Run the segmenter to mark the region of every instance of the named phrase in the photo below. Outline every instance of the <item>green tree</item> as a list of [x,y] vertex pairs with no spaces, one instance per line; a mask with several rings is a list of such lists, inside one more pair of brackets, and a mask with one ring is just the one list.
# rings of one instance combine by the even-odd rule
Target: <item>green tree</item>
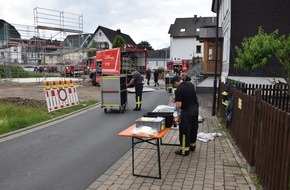
[[126,43],[122,36],[118,35],[117,35],[114,40],[112,47],[115,48],[124,46]]
[[88,55],[86,56],[91,57],[96,55],[96,52],[98,48],[98,43],[94,40],[92,40],[91,44],[89,46],[90,50],[88,51]]
[[247,70],[255,70],[261,68],[266,68],[270,59],[277,58],[278,62],[282,65],[282,74],[274,73],[278,76],[284,78],[287,83],[288,87],[288,92],[290,95],[290,59],[290,35],[287,37],[283,35],[279,37],[278,34],[278,30],[276,30],[270,34],[265,33],[261,27],[259,27],[258,34],[252,37],[244,38],[242,44],[242,48],[235,47],[237,53],[237,57],[235,59],[235,67],[240,68]]
[[145,41],[141,41],[141,42],[137,44],[137,48],[138,47],[146,48],[148,50],[154,50],[150,44],[149,42]]

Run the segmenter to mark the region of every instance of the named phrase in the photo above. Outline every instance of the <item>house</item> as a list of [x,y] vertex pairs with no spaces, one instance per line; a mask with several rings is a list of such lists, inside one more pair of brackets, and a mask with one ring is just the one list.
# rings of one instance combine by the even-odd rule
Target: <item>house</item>
[[[20,25],[20,26],[17,25],[13,26],[5,21],[0,19],[0,61],[2,65],[5,62],[11,64],[13,63],[18,64],[24,64],[28,65],[43,64],[44,62],[44,54],[55,50],[61,48],[61,44],[59,40],[43,39],[45,38],[36,37],[35,31],[30,31],[28,26],[24,26]],[[35,35],[31,38],[27,38],[27,33]]]
[[87,33],[83,34],[69,35],[64,39],[63,43],[63,47],[53,52],[47,53],[45,56],[45,63],[50,65],[62,63],[66,65],[75,65],[80,63],[84,63],[88,58],[88,54],[87,53],[94,44],[97,46],[92,48],[96,50],[104,49],[108,49],[112,48],[113,43],[116,36],[119,35],[125,40],[126,45],[136,46],[135,42],[131,38],[130,36],[121,32],[121,30],[112,30],[108,28],[102,26],[98,26],[98,27],[93,34]]
[[175,61],[176,59],[176,61],[184,59],[188,60],[192,60],[193,57],[196,57],[203,58],[204,52],[204,47],[203,43],[199,42],[198,38],[199,34],[199,31],[201,27],[210,26],[215,26],[216,22],[215,17],[197,17],[197,15],[194,15],[194,17],[188,18],[176,18],[174,24],[171,24],[170,29],[169,27],[170,41],[170,60]]
[[54,65],[72,65],[83,64],[87,58],[87,53],[84,49],[80,48],[76,48],[72,49],[58,49],[56,50],[45,54],[44,58],[46,64],[51,66]]
[[87,54],[88,46],[92,38],[92,34],[88,33],[83,33],[81,34],[67,35],[66,37],[61,44],[61,47],[54,51],[52,51],[45,53],[45,63],[49,65],[61,64],[65,64],[76,65],[80,63],[84,63],[87,58]]
[[55,40],[46,39],[34,36],[33,38],[29,39],[22,39],[21,50],[22,63],[27,64],[33,65],[37,64],[40,65],[45,63],[45,59],[44,55],[51,52],[61,48],[61,43],[60,41],[55,39]]
[[169,48],[163,48],[165,49],[157,50],[148,50],[147,53],[147,68],[153,69],[164,68],[164,69],[166,68],[166,64],[170,57],[170,53]]
[[[290,1],[280,0],[275,1],[267,0],[254,0],[256,1],[249,0],[239,1],[223,0],[219,0],[219,4],[217,7],[217,0],[212,0],[212,11],[216,13],[219,8],[219,25],[222,29],[223,42],[222,65],[221,79],[223,82],[230,80],[238,81],[248,83],[257,83],[266,84],[274,81],[275,75],[266,71],[261,69],[256,71],[246,71],[242,69],[238,69],[234,67],[235,59],[237,55],[235,49],[236,46],[241,47],[241,44],[244,38],[253,36],[258,33],[258,27],[261,26],[266,33],[271,33],[278,28],[279,32],[279,35],[289,35],[290,31],[290,27],[289,23],[290,13],[289,9],[290,5]],[[270,61],[268,68],[278,73],[281,73],[281,66],[274,59]],[[279,80],[284,80],[280,78]]]
[[87,47],[90,42],[92,38],[93,34],[89,33],[80,33],[82,34],[78,34],[70,35],[66,36],[66,37],[63,42],[63,47],[68,47],[83,48],[87,48]]
[[99,49],[111,49],[113,45],[115,39],[117,35],[119,35],[124,39],[125,43],[125,45],[134,46],[136,46],[136,44],[130,36],[126,34],[122,33],[120,29],[114,30],[102,26],[98,26],[93,35],[91,42],[89,43],[89,47],[91,46],[93,42],[96,42],[98,47],[96,48]]
[[21,36],[14,26],[2,19],[0,19],[0,64],[4,64],[4,62],[15,63],[21,63],[21,47],[18,45],[21,44]]
[[[222,66],[221,62],[222,56],[222,52],[223,48],[222,44],[223,44],[222,30],[219,26],[218,31],[218,48],[216,45],[216,27],[209,27],[205,26],[200,28],[199,37],[199,41],[203,43],[204,45],[204,54],[203,58],[202,71],[201,73],[206,76],[211,76],[215,75],[215,71],[218,76],[221,74]],[[218,49],[217,60],[216,62],[216,53]],[[217,67],[214,66],[217,65]]]

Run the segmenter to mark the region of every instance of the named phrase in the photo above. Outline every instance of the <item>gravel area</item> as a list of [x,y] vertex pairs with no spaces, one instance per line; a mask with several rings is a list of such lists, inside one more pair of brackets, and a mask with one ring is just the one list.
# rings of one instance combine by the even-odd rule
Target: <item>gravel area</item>
[[[0,82],[0,100],[8,101],[13,102],[16,104],[34,105],[35,106],[39,105],[40,106],[46,106],[44,90],[45,84],[43,83],[23,83],[5,82],[1,81],[3,82]],[[86,81],[79,81],[75,82],[76,90],[77,88],[78,98],[80,103],[89,100],[100,100],[100,87],[96,86],[92,86],[90,81],[88,80],[84,80]]]

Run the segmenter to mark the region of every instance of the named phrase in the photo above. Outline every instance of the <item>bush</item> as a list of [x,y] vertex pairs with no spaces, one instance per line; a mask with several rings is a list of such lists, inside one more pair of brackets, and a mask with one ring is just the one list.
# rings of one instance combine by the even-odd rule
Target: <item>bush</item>
[[22,67],[18,66],[13,66],[1,65],[0,68],[0,77],[3,78],[24,78],[29,76],[28,72],[24,70],[23,69]]

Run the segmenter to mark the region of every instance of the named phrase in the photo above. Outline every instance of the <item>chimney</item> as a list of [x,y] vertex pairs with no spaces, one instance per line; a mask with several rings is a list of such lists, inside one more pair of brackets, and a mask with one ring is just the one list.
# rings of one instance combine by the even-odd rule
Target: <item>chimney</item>
[[196,22],[197,22],[197,15],[194,15],[193,21]]
[[121,30],[119,29],[117,29],[116,32],[118,35],[121,34]]

